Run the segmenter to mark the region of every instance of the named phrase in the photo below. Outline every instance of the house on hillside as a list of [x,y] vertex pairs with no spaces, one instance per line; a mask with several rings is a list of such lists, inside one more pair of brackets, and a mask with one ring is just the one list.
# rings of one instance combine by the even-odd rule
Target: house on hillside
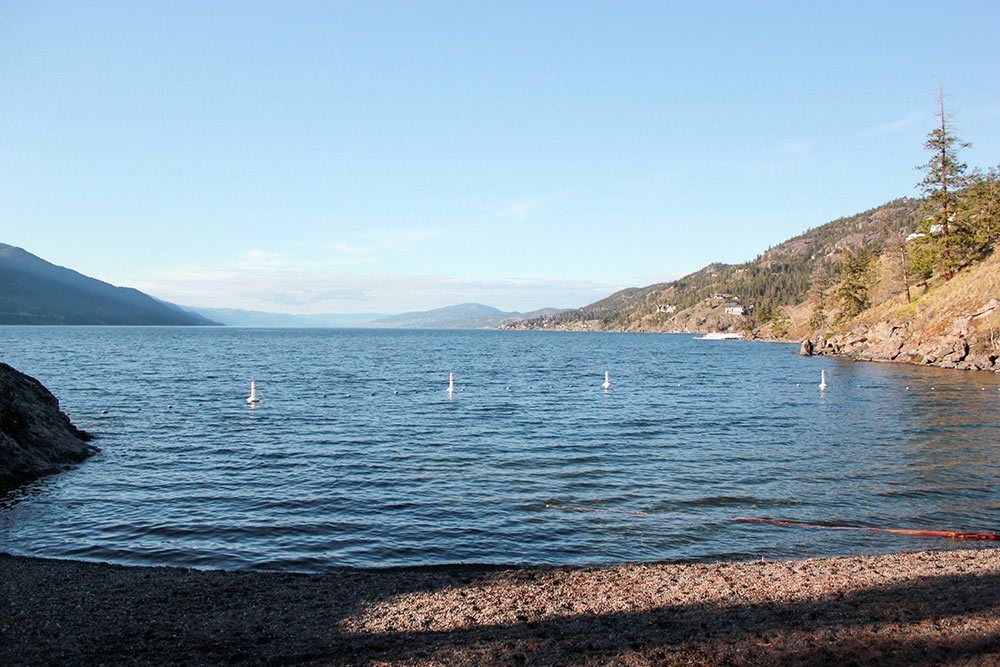
[[731,302],[726,304],[724,311],[727,315],[743,316],[745,312],[744,308],[740,303]]
[[656,311],[658,313],[663,313],[668,314],[676,312],[676,305],[668,304],[659,304]]

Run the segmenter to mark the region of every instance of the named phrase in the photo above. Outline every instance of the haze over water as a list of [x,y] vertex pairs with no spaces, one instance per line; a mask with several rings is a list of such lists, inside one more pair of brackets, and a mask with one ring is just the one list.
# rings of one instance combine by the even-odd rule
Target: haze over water
[[[55,393],[78,425],[97,434],[102,453],[72,471],[0,496],[0,551],[127,563],[229,568],[320,570],[333,567],[472,563],[600,563],[656,560],[785,558],[972,546],[968,542],[735,523],[742,516],[900,528],[996,531],[1000,507],[1000,378],[990,374],[798,357],[792,345],[693,340],[689,335],[468,331],[278,330],[161,328],[0,327],[2,360],[38,378]],[[244,401],[251,378],[264,400],[254,411]],[[458,391],[451,401],[446,391],[449,370],[455,370]],[[818,391],[820,370],[826,368],[830,390]],[[601,391],[604,369],[611,370],[612,390]]]

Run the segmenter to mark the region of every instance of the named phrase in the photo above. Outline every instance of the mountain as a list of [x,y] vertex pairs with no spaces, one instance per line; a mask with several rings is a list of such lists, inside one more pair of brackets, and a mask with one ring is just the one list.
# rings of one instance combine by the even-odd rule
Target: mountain
[[526,313],[514,311],[503,311],[493,307],[475,303],[465,303],[431,310],[409,312],[377,319],[364,325],[373,328],[456,329],[493,329],[523,320],[553,315],[563,311],[553,308],[546,308]]
[[[947,241],[925,200],[901,199],[809,230],[770,249],[748,262],[739,265],[711,264],[676,281],[623,290],[582,308],[510,324],[504,328],[684,332],[739,331],[748,338],[802,341],[801,353],[845,356],[859,360],[928,364],[949,368],[1000,372],[1000,229],[1000,179],[992,175],[958,194],[957,212],[952,217],[951,239]],[[942,267],[951,265],[953,276]]]
[[357,327],[387,316],[379,313],[329,314],[293,314],[222,308],[208,308],[184,306],[184,309],[228,326],[270,328],[336,328]]
[[129,325],[217,325],[212,320],[156,299],[135,289],[115,286],[50,263],[20,248],[0,243],[0,324]]
[[915,229],[921,203],[918,199],[901,198],[856,215],[841,218],[812,229],[769,249],[751,261],[734,265],[714,263],[675,281],[622,290],[592,304],[550,316],[526,320],[513,328],[576,329],[642,331],[723,331],[743,328],[752,309],[765,304],[770,308],[797,304],[805,301],[815,273],[834,273],[843,250],[864,246],[879,247]]

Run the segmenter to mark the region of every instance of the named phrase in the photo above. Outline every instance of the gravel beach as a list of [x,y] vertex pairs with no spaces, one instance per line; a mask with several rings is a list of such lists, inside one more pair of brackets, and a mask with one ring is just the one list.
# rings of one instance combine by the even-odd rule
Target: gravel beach
[[606,567],[560,568],[467,567],[338,571],[324,574],[305,574],[131,567],[0,555],[0,664],[244,663],[397,664],[856,664],[1000,664],[1000,549],[984,549],[778,562],[699,564],[636,564]]

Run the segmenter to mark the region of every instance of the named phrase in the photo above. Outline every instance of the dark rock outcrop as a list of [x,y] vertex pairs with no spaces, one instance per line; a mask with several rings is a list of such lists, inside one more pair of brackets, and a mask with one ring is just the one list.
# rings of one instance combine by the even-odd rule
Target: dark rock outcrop
[[0,486],[7,486],[62,470],[89,457],[100,450],[89,443],[93,436],[74,426],[66,415],[60,410],[58,399],[37,380],[0,362]]
[[800,356],[812,356],[813,354],[814,346],[812,341],[808,339],[802,341],[799,352]]

